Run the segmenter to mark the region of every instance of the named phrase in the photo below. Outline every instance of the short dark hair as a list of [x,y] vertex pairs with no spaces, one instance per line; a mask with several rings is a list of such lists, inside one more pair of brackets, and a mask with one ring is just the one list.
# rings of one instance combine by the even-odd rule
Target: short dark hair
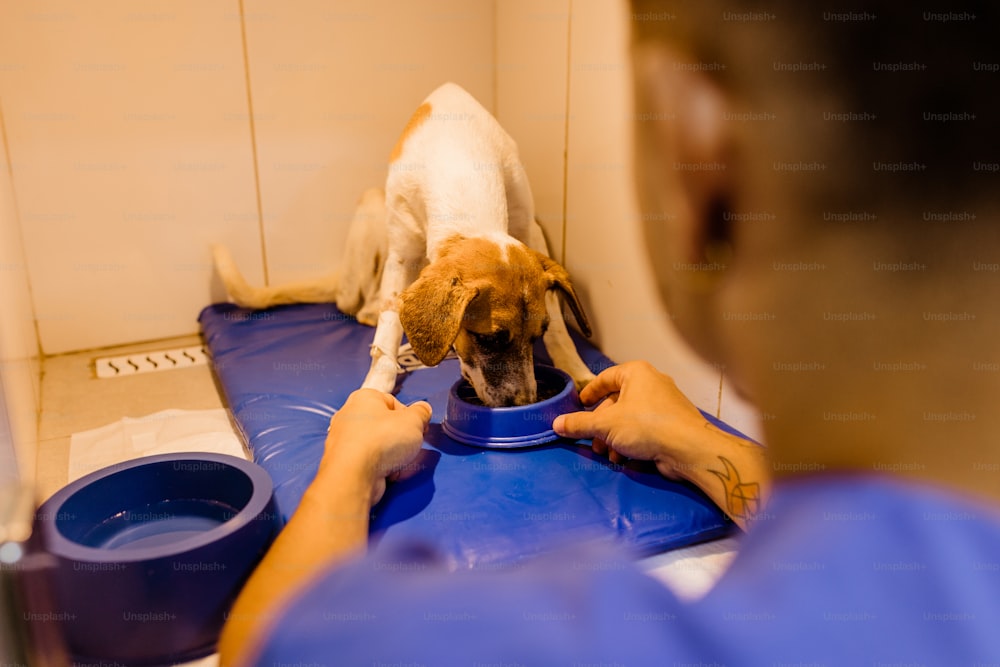
[[[684,2],[633,0],[631,6],[633,41],[666,40],[679,45],[692,60],[689,66],[712,77],[731,94],[737,107],[732,118],[744,135],[779,151],[785,146],[790,171],[817,169],[817,178],[800,178],[795,185],[813,206],[827,210],[840,206],[880,208],[886,202],[915,211],[929,207],[968,206],[997,199],[1000,155],[1000,30],[993,2],[964,2],[961,9],[930,11],[918,4],[861,0],[845,10],[819,7],[800,0],[703,0]],[[767,167],[780,170],[780,162]]]

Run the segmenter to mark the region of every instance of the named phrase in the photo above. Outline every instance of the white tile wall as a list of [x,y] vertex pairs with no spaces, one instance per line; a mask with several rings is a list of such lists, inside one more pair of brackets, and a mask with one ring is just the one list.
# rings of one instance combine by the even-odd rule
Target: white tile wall
[[0,318],[0,481],[9,480],[18,472],[23,480],[33,480],[36,466],[37,418],[40,402],[39,352],[32,307],[29,281],[7,155],[4,127],[3,99],[0,97],[0,304],[2,311]]
[[334,269],[355,200],[364,188],[384,180],[386,156],[410,113],[430,90],[445,79],[460,82],[492,110],[517,141],[535,193],[537,210],[556,256],[570,268],[596,326],[595,341],[615,360],[646,358],[671,374],[699,405],[753,431],[754,412],[720,386],[720,372],[701,363],[676,336],[656,296],[638,229],[630,175],[631,118],[625,4],[603,0],[402,0],[275,3],[264,0],[149,0],[139,5],[129,0],[41,0],[31,3],[0,2],[0,81],[25,260],[42,350],[53,353],[194,333],[198,309],[223,295],[212,278],[207,246],[219,240],[230,246],[250,281],[284,281]]
[[293,3],[276,3],[271,0],[245,0],[245,8],[250,85],[253,108],[268,275],[273,283],[325,273],[338,265],[346,230],[357,200],[364,189],[384,183],[389,153],[409,117],[429,92],[449,79],[463,85],[489,109],[494,108],[494,0],[384,0],[376,3],[366,0],[305,0]]
[[71,0],[50,0],[30,3],[4,3],[0,29],[0,81],[5,101],[9,145],[42,349],[49,354],[194,332],[198,310],[209,301],[209,243],[233,227],[243,227],[247,241],[255,239],[257,220],[243,218],[244,210],[254,211],[255,196],[238,0],[206,2],[199,0],[103,0],[81,3]]
[[466,86],[490,109],[494,104],[494,0],[361,1],[280,3],[230,0],[152,0],[138,4],[129,0],[49,0],[0,4],[0,87],[6,100],[11,153],[42,345],[47,354],[196,332],[198,309],[222,293],[213,289],[208,245],[219,240],[229,245],[251,281],[263,281],[266,272],[276,281],[333,269],[354,203],[363,189],[383,180],[387,153],[410,113],[433,87],[450,78]]
[[565,160],[567,121],[567,77],[569,49],[570,0],[502,0],[497,7],[496,27],[497,39],[496,73],[497,89],[496,115],[501,124],[518,143],[520,156],[529,177],[535,201],[536,215],[545,231],[552,256],[562,262],[565,216]]

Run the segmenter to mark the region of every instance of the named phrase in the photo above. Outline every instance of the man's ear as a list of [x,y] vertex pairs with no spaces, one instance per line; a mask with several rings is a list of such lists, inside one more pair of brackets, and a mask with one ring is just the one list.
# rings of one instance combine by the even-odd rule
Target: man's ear
[[571,282],[569,275],[565,268],[550,258],[540,253],[534,251],[541,264],[548,290],[556,290],[561,293],[564,299],[569,305],[581,331],[585,336],[590,337],[592,332],[589,322]]
[[648,244],[670,253],[673,260],[685,265],[715,262],[731,243],[731,231],[722,212],[728,205],[736,173],[732,158],[731,122],[725,120],[729,102],[720,86],[705,72],[677,65],[689,64],[691,59],[661,44],[639,43],[633,49],[633,70],[635,74],[636,110],[636,166]]
[[427,366],[435,366],[447,355],[459,332],[468,305],[479,293],[478,288],[464,284],[460,278],[449,270],[446,264],[436,262],[424,268],[418,279],[400,294],[400,321],[415,355]]

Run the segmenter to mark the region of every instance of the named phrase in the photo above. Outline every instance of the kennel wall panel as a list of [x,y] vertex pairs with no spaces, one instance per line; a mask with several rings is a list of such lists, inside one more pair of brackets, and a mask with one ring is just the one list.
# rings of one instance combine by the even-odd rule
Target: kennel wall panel
[[[125,0],[97,0],[85,4],[67,0],[34,3],[4,3],[0,8],[0,77],[16,194],[42,348],[46,355],[196,332],[195,313],[210,297],[209,243],[241,227],[248,251],[257,250],[254,177],[238,1],[204,3],[199,0],[153,0],[139,4]],[[249,267],[250,278],[260,276]]]
[[17,199],[43,352],[48,354],[195,333],[194,315],[204,303],[225,298],[213,278],[208,245],[221,241],[230,246],[251,282],[264,281],[266,256],[274,279],[283,280],[335,266],[349,217],[362,188],[384,181],[386,157],[402,125],[431,88],[447,78],[459,81],[493,109],[493,1],[458,1],[294,4],[179,1],[132,2],[100,0],[83,5],[67,0],[30,4],[3,3],[0,10],[0,85],[6,109]]
[[[494,112],[494,0],[387,0],[372,2],[365,0],[308,0],[292,3],[275,3],[269,0],[245,0],[248,65],[258,165],[263,237],[266,249],[268,277],[273,283],[305,278],[329,272],[339,264],[348,225],[360,194],[368,187],[384,185],[389,155],[410,115],[433,89],[448,79],[462,85],[488,109]],[[420,168],[402,162],[394,168]]]
[[10,480],[18,473],[21,478],[30,481],[34,476],[37,453],[37,418],[40,401],[40,369],[37,337],[35,331],[28,276],[4,138],[2,98],[0,101],[0,303],[4,309],[0,320],[0,481]]
[[520,157],[529,177],[535,201],[536,215],[545,232],[552,256],[562,262],[565,215],[565,166],[570,8],[570,0],[504,0],[497,4],[496,21],[497,46],[496,65],[496,116],[518,144]]

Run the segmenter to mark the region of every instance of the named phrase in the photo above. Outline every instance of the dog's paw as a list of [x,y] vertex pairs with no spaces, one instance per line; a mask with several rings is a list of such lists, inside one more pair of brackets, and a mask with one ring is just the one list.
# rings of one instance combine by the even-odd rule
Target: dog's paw
[[579,373],[574,375],[573,379],[575,387],[578,392],[582,390],[597,377],[591,372],[587,371],[586,373]]
[[365,325],[374,327],[377,325],[379,314],[379,309],[368,307],[366,306],[356,313],[355,317],[358,322]]
[[342,281],[338,287],[335,302],[338,310],[342,313],[349,315],[356,316],[359,310],[363,306],[361,294],[355,290],[350,289],[348,285]]

